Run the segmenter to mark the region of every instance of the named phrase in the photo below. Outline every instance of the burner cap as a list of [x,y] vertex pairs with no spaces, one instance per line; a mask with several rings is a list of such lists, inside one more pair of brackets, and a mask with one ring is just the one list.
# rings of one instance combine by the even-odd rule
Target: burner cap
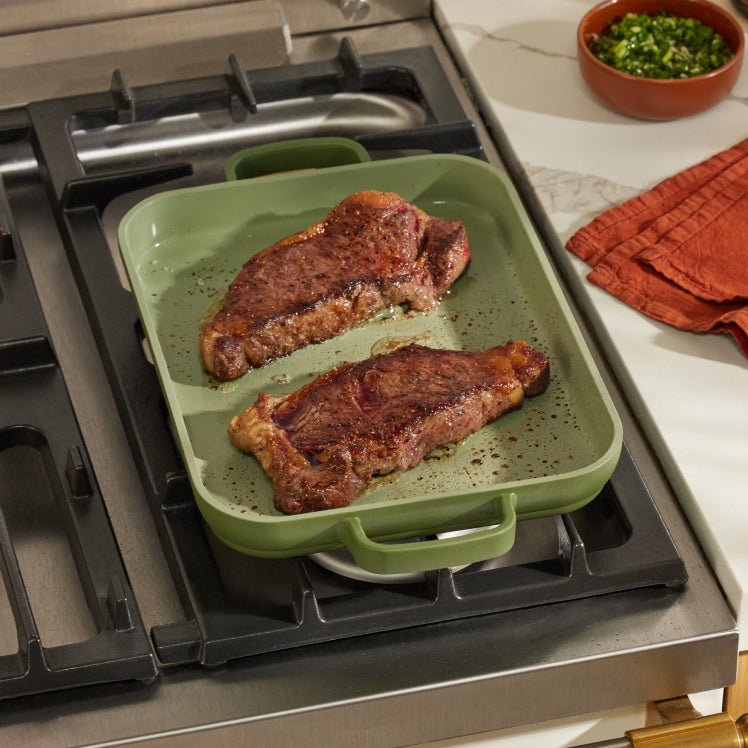
[[[351,553],[346,549],[337,549],[339,550],[320,552],[312,554],[308,557],[324,568],[332,572],[351,579],[378,584],[408,584],[423,581],[426,572],[418,572],[391,574],[379,574],[365,570],[357,564]],[[441,533],[437,534],[438,539],[465,535],[489,528],[482,527]],[[471,564],[450,567],[453,572],[460,571]],[[421,540],[420,538],[393,541],[397,543],[405,543]]]

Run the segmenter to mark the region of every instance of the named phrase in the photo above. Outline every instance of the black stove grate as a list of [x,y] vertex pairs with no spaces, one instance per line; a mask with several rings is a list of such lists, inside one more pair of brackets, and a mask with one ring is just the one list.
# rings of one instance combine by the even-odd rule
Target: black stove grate
[[[461,153],[483,159],[483,147],[430,47],[360,57],[347,39],[332,61],[247,72],[233,56],[226,76],[131,89],[120,72],[115,73],[110,92],[30,104],[21,112],[0,113],[0,130],[27,138],[32,143],[109,381],[187,618],[184,622],[155,627],[150,639],[160,662],[213,665],[254,654],[440,621],[452,620],[652,585],[679,586],[686,581],[685,568],[627,449],[601,496],[580,512],[552,519],[557,544],[548,558],[507,566],[479,564],[457,572],[446,569],[426,573],[421,581],[391,586],[341,579],[306,558],[267,560],[240,556],[214,540],[199,514],[173,436],[156,373],[143,352],[143,335],[134,301],[120,281],[103,224],[104,210],[118,197],[145,188],[168,189],[170,181],[193,174],[192,163],[174,158],[151,168],[120,170],[88,177],[77,156],[70,134],[74,128],[141,121],[187,112],[226,108],[234,119],[250,119],[260,104],[288,97],[355,90],[393,92],[417,101],[428,115],[424,127],[389,133],[362,133],[356,138],[375,154],[401,149]],[[12,695],[9,679],[0,672],[0,695]],[[5,537],[0,537],[6,567],[12,554]],[[98,682],[98,674],[77,683]],[[143,679],[143,673],[121,676]]]
[[[589,509],[549,519],[556,525],[558,547],[553,557],[513,566],[492,566],[491,561],[456,571],[443,569],[426,572],[422,581],[380,584],[344,579],[320,567],[310,557],[272,560],[241,556],[211,541],[185,482],[183,500],[163,507],[162,514],[181,567],[194,618],[189,621],[155,628],[151,633],[160,661],[175,663],[194,660],[211,666],[239,657],[330,640],[498,612],[654,585],[677,586],[685,582],[685,571],[628,451],[624,451],[615,473]],[[240,575],[246,583],[245,595],[232,598],[230,574]],[[618,498],[627,496],[625,515]],[[254,589],[256,579],[266,580],[261,589]]]
[[12,541],[14,534],[6,520],[19,496],[12,486],[5,486],[0,497],[0,570],[14,614],[19,648],[16,654],[0,656],[0,698],[49,691],[82,684],[126,680],[152,680],[157,674],[155,660],[126,575],[59,366],[3,186],[0,181],[0,382],[0,450],[9,450],[23,445],[39,452],[67,535],[84,594],[98,633],[86,642],[45,647],[32,608]]

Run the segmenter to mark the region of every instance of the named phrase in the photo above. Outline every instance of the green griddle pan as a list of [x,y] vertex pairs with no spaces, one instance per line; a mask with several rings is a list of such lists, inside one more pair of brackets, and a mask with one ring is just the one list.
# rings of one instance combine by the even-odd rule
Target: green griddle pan
[[[254,171],[252,151],[240,152],[227,166],[227,183],[168,191],[145,199],[129,211],[119,226],[120,250],[199,510],[215,536],[242,553],[273,558],[348,548],[359,566],[373,573],[394,574],[469,564],[502,555],[513,546],[517,520],[570,512],[597,496],[616,466],[623,441],[620,421],[516,192],[504,173],[477,159],[455,155],[426,155],[371,162],[361,148],[345,149],[344,164],[321,168],[319,156],[309,154],[319,141],[329,150],[330,138],[293,143],[302,161],[289,157],[287,144],[277,145],[279,174],[273,174],[273,147],[263,146],[261,176]],[[410,471],[375,479],[371,489],[347,507],[287,517],[273,508],[271,484],[255,457],[237,452],[229,443],[227,429],[231,418],[253,404],[260,390],[275,395],[293,390],[342,362],[364,359],[394,343],[413,341],[437,347],[471,350],[486,348],[521,338],[544,352],[552,364],[549,390],[459,443],[431,456]],[[198,348],[200,326],[249,255],[316,222],[350,193],[369,189],[392,191],[439,218],[464,220],[471,249],[471,263],[431,315],[393,308],[331,341],[308,346],[229,383],[218,383],[201,370]],[[475,532],[439,539],[437,533],[478,528]]]

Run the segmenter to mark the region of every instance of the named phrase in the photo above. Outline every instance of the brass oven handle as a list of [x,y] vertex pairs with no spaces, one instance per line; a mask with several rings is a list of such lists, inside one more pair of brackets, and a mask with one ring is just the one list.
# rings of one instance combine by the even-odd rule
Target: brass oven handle
[[627,731],[626,735],[634,748],[748,748],[748,714],[742,716],[735,722],[726,712],[713,715],[703,716],[667,724]]
[[744,714],[735,721],[726,713],[703,716],[693,708],[687,696],[655,703],[655,706],[662,717],[667,720],[664,724],[626,731],[624,738],[577,746],[577,748],[748,748],[748,714]]

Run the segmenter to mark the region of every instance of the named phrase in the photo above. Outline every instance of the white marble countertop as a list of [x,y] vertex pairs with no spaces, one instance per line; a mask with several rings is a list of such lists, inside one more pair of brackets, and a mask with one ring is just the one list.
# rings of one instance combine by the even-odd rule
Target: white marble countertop
[[[562,242],[602,211],[654,186],[658,182],[748,137],[748,60],[730,97],[704,114],[671,122],[650,122],[629,118],[609,110],[592,95],[580,77],[576,57],[576,26],[595,0],[491,0],[436,0],[436,17],[489,123],[494,119],[500,123]],[[658,447],[682,505],[703,546],[733,608],[741,630],[741,651],[748,647],[748,360],[729,335],[701,335],[680,331],[640,314],[584,279],[581,284],[602,321],[604,333],[651,439]],[[568,252],[568,261],[581,280],[590,268]],[[748,32],[748,20],[738,15],[729,0],[715,0],[734,14]]]

